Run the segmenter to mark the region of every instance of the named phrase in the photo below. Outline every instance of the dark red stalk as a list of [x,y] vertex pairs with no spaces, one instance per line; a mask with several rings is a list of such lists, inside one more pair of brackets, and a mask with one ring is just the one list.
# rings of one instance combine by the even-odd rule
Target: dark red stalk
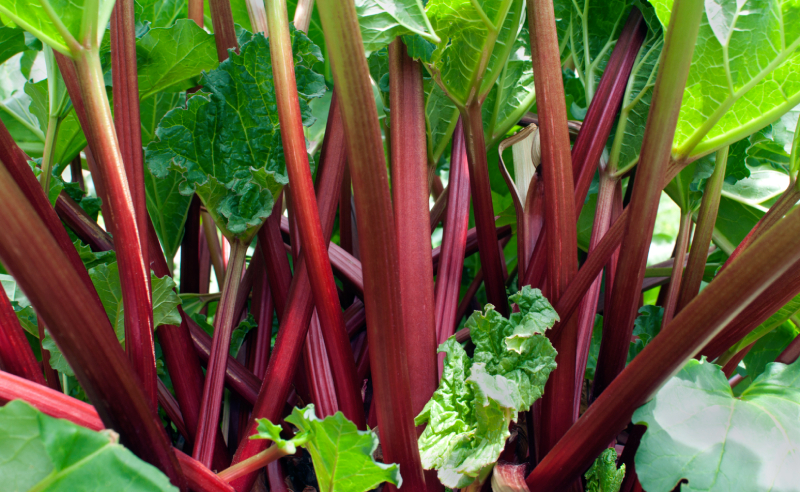
[[270,36],[270,48],[283,147],[292,195],[292,201],[302,244],[302,254],[305,259],[317,313],[320,321],[334,379],[338,404],[343,414],[360,428],[364,425],[363,406],[355,374],[355,366],[351,352],[332,271],[327,256],[327,241],[322,229],[310,171],[296,84],[287,9],[285,0],[268,0],[266,4]]
[[[94,302],[66,257],[3,166],[0,170],[0,195],[15,205],[15,213],[0,215],[0,258],[26,294],[37,312],[45,321],[53,337],[72,366],[82,386],[108,427],[116,429],[131,449],[144,459],[159,467],[175,484],[182,485],[183,480],[166,436],[157,416],[151,409],[130,364],[125,357],[102,308]],[[139,246],[138,238],[132,244]]]
[[210,261],[214,268],[214,271],[218,286],[223,286],[226,269],[226,264],[223,258],[223,251],[220,242],[216,225],[212,217],[206,210],[201,211],[202,225],[206,241],[207,249],[209,253]]
[[643,435],[647,428],[642,425],[631,425],[628,429],[628,434],[626,443],[619,460],[620,465],[624,464],[626,468],[625,476],[621,487],[620,492],[631,492],[638,483],[638,476],[636,472],[634,459]]
[[[584,122],[576,128],[570,121],[566,124],[570,132],[577,131],[577,137],[571,152],[573,165],[573,177],[575,181],[575,204],[576,220],[580,214],[601,155],[611,131],[617,113],[623,98],[629,77],[639,51],[646,35],[646,26],[639,11],[634,7],[631,11],[624,27],[616,43],[587,112]],[[546,248],[543,240],[541,247],[534,250],[533,260],[527,269],[523,285],[538,285],[545,271],[546,259]],[[537,115],[535,124],[539,124],[541,116]]]
[[241,283],[241,273],[245,263],[248,244],[238,239],[233,239],[228,271],[222,290],[222,294],[217,312],[214,319],[214,333],[200,408],[200,412],[194,446],[193,457],[210,468],[211,464],[216,434],[219,424],[223,393],[224,380],[232,330],[235,322],[235,303]]
[[791,364],[795,362],[800,355],[800,337],[796,337],[783,351],[776,359],[775,361],[785,364]]
[[[438,343],[442,343],[453,334],[457,325],[457,305],[460,289],[469,222],[469,171],[467,160],[465,137],[460,119],[454,131],[453,137],[446,208],[445,212],[443,237],[437,269],[437,279],[435,287],[435,323]],[[438,366],[443,368],[444,354],[439,354]]]
[[292,281],[292,274],[281,234],[281,227],[282,219],[281,210],[282,200],[278,198],[271,214],[258,232],[258,240],[262,257],[265,263],[265,267],[270,288],[279,322],[282,322],[283,314],[286,308],[289,289]]
[[576,217],[579,216],[600,158],[605,147],[625,92],[629,77],[637,56],[647,34],[647,26],[638,8],[633,7],[615,45],[597,88],[572,149],[573,171],[575,179],[575,205]]
[[37,214],[44,223],[84,285],[97,306],[102,306],[93,284],[68,235],[27,162],[29,158],[15,142],[4,124],[0,123],[0,159],[5,167]]
[[476,101],[471,103],[461,112],[469,170],[470,189],[474,205],[473,209],[478,237],[478,247],[482,267],[485,271],[485,283],[488,302],[494,305],[496,310],[505,316],[509,315],[509,308],[502,270],[502,263],[494,235],[495,221],[491,197],[486,146],[481,113],[481,104]]
[[107,251],[114,248],[111,238],[85,211],[63,191],[58,197],[56,202],[55,209],[60,219],[64,221],[81,240],[89,245],[93,251]]
[[354,3],[344,0],[319,0],[318,5],[341,107],[347,152],[358,213],[359,249],[364,271],[366,312],[374,395],[384,460],[399,464],[404,471],[403,482],[410,490],[422,490],[425,486],[414,426],[404,333],[405,327],[400,299],[397,242],[388,185],[382,139],[356,12]]
[[[354,228],[352,222],[353,221],[351,181],[348,167],[345,165],[345,172],[340,191],[339,206],[339,241],[342,248],[353,256],[357,257],[357,247],[354,246]],[[352,302],[355,296],[355,292],[351,286],[345,285],[344,290],[343,305],[347,305]]]
[[713,360],[722,355],[725,351],[743,338],[754,329],[764,322],[779,309],[800,293],[800,271],[788,271],[776,282],[771,285],[758,297],[757,301],[743,311],[741,315],[732,321],[704,347],[700,353]]
[[669,284],[666,286],[667,291],[665,301],[663,305],[664,311],[662,327],[667,325],[672,319],[676,311],[680,286],[684,270],[683,266],[686,260],[687,250],[692,232],[692,216],[690,211],[682,211],[680,221],[678,235],[676,240],[674,262]]
[[[527,483],[532,491],[544,492],[558,490],[559,485],[576,478],[629,422],[633,411],[650,398],[664,382],[674,375],[691,357],[730,321],[742,313],[747,306],[758,302],[758,298],[770,284],[779,283],[781,274],[800,267],[800,249],[793,246],[800,231],[800,211],[794,211],[785,218],[781,227],[769,230],[713,281],[663,329],[605,390],[527,478]],[[680,0],[674,6],[671,24],[679,20],[685,26],[694,20],[692,32],[696,33],[703,2],[687,3]],[[681,40],[694,45],[694,38],[683,31],[680,35]],[[672,55],[667,50],[667,60]]]
[[[449,183],[447,188],[445,188],[440,195],[439,195],[430,211],[430,216],[431,234],[441,221],[444,227],[444,216],[449,199],[448,200],[449,192]],[[463,135],[463,130],[460,131]]]
[[[272,334],[272,323],[274,308],[274,303],[269,284],[265,267],[263,267],[263,256],[257,252],[254,256],[252,262],[261,262],[262,268],[258,272],[254,283],[252,305],[251,309],[257,324],[257,330],[253,339],[253,345],[249,354],[248,367],[259,379],[263,378],[266,372],[270,355]],[[262,248],[259,243],[258,249]]]
[[[622,370],[625,366],[634,319],[638,310],[639,288],[642,282],[662,186],[670,160],[671,149],[676,125],[702,12],[702,3],[697,0],[680,0],[673,5],[671,27],[667,34],[642,145],[635,183],[632,196],[627,230],[620,254],[612,295],[612,304],[606,307],[603,335],[594,383],[593,395],[598,396]],[[675,20],[683,18],[677,14],[687,17],[685,22]]]
[[729,360],[725,361],[725,357],[721,357],[716,363],[723,366],[722,370],[726,377],[729,378],[733,375],[738,366],[753,347],[756,342],[753,343],[733,354]]
[[[138,253],[144,266],[149,265],[147,242],[147,224],[149,220],[146,207],[143,154],[141,142],[141,130],[135,37],[134,0],[120,0],[115,3],[111,19],[111,48],[114,112],[114,122],[119,147],[130,193],[140,245]],[[154,352],[152,314],[146,315],[148,309],[152,312],[152,304],[141,300],[142,294],[150,299],[150,274],[146,270],[145,291],[138,285],[138,281],[127,275],[138,275],[139,271],[129,270],[129,274],[122,277],[123,297],[131,301],[127,305],[143,311],[129,314],[130,308],[125,310],[126,352],[143,384],[145,392],[154,408],[157,406],[155,357]],[[124,255],[132,254],[123,246],[120,252]],[[121,259],[120,264],[122,276],[125,261]],[[117,225],[118,219],[114,219],[112,229]],[[107,178],[113,180],[112,175],[106,172]],[[120,222],[119,227],[126,227]]]
[[190,435],[185,425],[178,402],[172,395],[164,383],[160,378],[157,382],[157,393],[159,404],[166,414],[167,416],[175,425],[178,431],[187,441],[190,440]]
[[692,239],[691,248],[680,291],[676,308],[678,312],[694,298],[699,291],[704,273],[708,249],[710,245],[719,207],[720,195],[724,181],[728,152],[728,146],[717,152],[714,172],[707,182],[698,214],[697,225]]
[[[479,247],[478,244],[476,228],[472,228],[467,231],[466,238],[466,244],[464,253],[464,257],[468,257],[477,252]],[[438,269],[442,251],[442,246],[432,249],[432,258],[434,273],[438,275]],[[498,241],[512,234],[512,230],[510,225],[496,227],[496,237]]]
[[[577,272],[577,237],[575,223],[576,216],[572,164],[558,38],[556,31],[553,3],[542,0],[527,0],[531,47],[536,89],[545,197],[544,213],[547,247],[547,283],[545,291],[549,301],[555,305]],[[549,378],[542,401],[542,411],[538,450],[542,453],[547,452],[573,423],[575,402],[575,372],[577,341],[577,319],[567,317],[561,322],[564,326],[557,337],[550,335],[558,354],[556,361],[558,366]]]
[[[229,355],[227,361],[225,375],[225,383],[234,391],[246,401],[251,404],[255,404],[261,383],[260,379],[234,358]],[[187,321],[189,331],[196,353],[202,363],[206,363],[210,356],[212,341],[210,336],[190,318]]]
[[[280,329],[261,388],[257,393],[258,399],[254,404],[253,417],[258,418],[267,418],[274,422],[281,418],[286,398],[289,394],[313,310],[313,299],[304,259],[303,256],[295,266],[294,278],[288,291],[285,312],[279,315]],[[334,222],[338,197],[341,190],[345,166],[344,136],[337,97],[334,93],[321,152],[321,163],[317,186],[317,192],[320,220],[326,240],[330,238]],[[269,261],[280,251],[285,259],[280,231],[280,216],[269,217],[265,227],[270,227],[270,237],[259,236],[264,252],[269,249],[272,253],[264,253],[269,275]],[[264,440],[243,439],[233,461],[242,461],[265,449],[267,444]],[[249,490],[256,476],[252,474],[235,481],[234,486],[238,490]],[[244,436],[252,435],[257,427],[252,419]],[[275,305],[278,312],[279,303],[276,297]],[[276,286],[272,285],[273,293]]]
[[[219,61],[222,62],[228,58],[228,50],[232,49],[238,52],[239,47],[232,15],[231,5],[229,0],[208,0],[209,4],[217,52]],[[202,16],[202,7],[196,15]]]
[[192,200],[187,217],[184,229],[184,235],[181,244],[180,287],[180,293],[200,293],[200,245],[199,241],[200,237],[200,211],[201,203],[199,198],[195,195]]
[[[602,280],[602,276],[598,274],[586,292],[580,305],[577,316],[578,324],[578,334],[576,355],[575,388],[575,401],[580,401],[580,394],[583,388],[583,382],[595,319]],[[614,200],[617,187],[617,182],[607,174],[605,170],[601,170],[596,210],[591,239],[588,250],[590,254],[595,251],[598,245],[609,229],[613,212]],[[574,419],[578,418],[579,405],[576,405]],[[572,288],[573,282],[568,287],[568,291]]]
[[47,384],[38,363],[25,335],[24,331],[6,294],[4,289],[0,289],[0,363],[5,370],[12,374],[42,385]]
[[79,153],[70,163],[71,182],[79,184],[81,190],[85,192],[85,182],[82,171],[82,163],[81,158]]
[[233,488],[222,480],[208,468],[179,450],[174,450],[190,488],[197,492],[234,492]]
[[[437,359],[436,351],[438,346],[434,313],[434,287],[431,254],[427,151],[423,80],[421,63],[408,56],[405,45],[399,37],[389,45],[389,71],[392,82],[390,87],[391,113],[391,161],[394,216],[397,233],[401,296],[405,326],[405,345],[414,354],[407,361],[409,378],[414,381],[415,389],[412,393],[412,413],[420,413],[438,386]],[[440,490],[441,486],[431,482],[428,490]]]

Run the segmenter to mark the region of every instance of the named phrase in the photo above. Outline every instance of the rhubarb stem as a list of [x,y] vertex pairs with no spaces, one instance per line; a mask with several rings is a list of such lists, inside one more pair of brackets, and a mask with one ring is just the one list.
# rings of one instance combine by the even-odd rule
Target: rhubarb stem
[[612,304],[607,307],[608,315],[604,320],[604,328],[594,385],[594,396],[598,396],[622,370],[625,366],[634,321],[638,308],[639,290],[643,279],[647,256],[652,237],[659,199],[670,158],[673,139],[703,9],[703,3],[698,0],[677,0],[674,5],[656,82],[644,136],[631,203],[627,231],[620,251],[619,262],[612,292]]
[[674,261],[669,283],[666,287],[667,291],[664,306],[664,311],[662,323],[662,327],[666,326],[672,319],[675,313],[678,300],[679,289],[684,271],[684,267],[690,238],[692,234],[692,216],[691,211],[681,211],[679,230],[676,240]]
[[235,238],[231,245],[228,274],[226,276],[219,305],[214,320],[215,327],[211,350],[205,382],[197,432],[194,446],[193,457],[206,466],[210,467],[213,454],[214,441],[219,421],[223,392],[225,373],[230,344],[231,335],[235,321],[235,306],[246,258],[246,254],[249,244]]
[[495,233],[495,220],[492,202],[486,149],[481,110],[481,104],[477,101],[473,101],[460,112],[464,123],[465,140],[469,166],[470,186],[473,203],[481,264],[484,271],[484,282],[486,289],[488,302],[494,305],[496,310],[504,316],[508,316],[509,312],[508,300],[505,288],[503,271]]
[[711,176],[706,183],[700,208],[698,214],[697,225],[692,239],[691,250],[682,282],[675,312],[680,312],[698,293],[701,285],[702,279],[705,274],[708,249],[710,245],[719,207],[721,192],[724,181],[728,154],[728,146],[717,151],[715,168]]
[[290,446],[284,447],[274,444],[267,449],[218,473],[218,477],[225,482],[230,482],[238,478],[254,472],[262,468],[284,456],[294,454],[295,450],[295,446]]

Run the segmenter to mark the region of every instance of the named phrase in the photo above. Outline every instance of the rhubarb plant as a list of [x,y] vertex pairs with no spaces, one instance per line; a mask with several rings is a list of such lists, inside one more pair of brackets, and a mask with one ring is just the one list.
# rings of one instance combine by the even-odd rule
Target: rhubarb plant
[[416,425],[428,424],[418,441],[424,468],[437,468],[439,480],[450,488],[478,487],[487,479],[509,436],[509,424],[516,421],[518,413],[530,409],[531,405],[542,396],[548,376],[555,368],[556,353],[545,333],[559,319],[557,314],[538,289],[525,288],[510,298],[520,308],[507,319],[488,304],[484,312],[475,312],[467,322],[475,349],[473,356],[469,357],[460,343],[451,337],[438,350],[446,353],[444,371],[440,385],[429,402],[415,420]]
[[295,454],[298,447],[304,447],[311,456],[320,490],[330,492],[362,492],[373,489],[385,481],[401,488],[402,478],[397,464],[387,464],[376,462],[373,455],[379,444],[377,436],[373,430],[361,431],[340,412],[321,419],[316,416],[314,404],[310,404],[303,408],[294,408],[285,421],[297,428],[296,434],[289,439],[282,438],[282,428],[266,419],[259,419],[257,433],[249,438],[269,440],[273,442],[270,448],[220,473],[221,478],[230,481],[250,470],[259,468],[283,456]]

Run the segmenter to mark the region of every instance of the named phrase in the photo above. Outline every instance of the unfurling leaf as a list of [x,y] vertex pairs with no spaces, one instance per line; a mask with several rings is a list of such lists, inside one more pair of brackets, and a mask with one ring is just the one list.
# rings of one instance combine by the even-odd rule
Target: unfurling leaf
[[710,492],[771,490],[776,491],[799,491],[797,472],[800,467],[800,390],[800,361],[788,365],[773,363],[736,399],[727,380],[718,366],[705,361],[690,360],[682,370],[662,387],[652,400],[635,411],[631,422],[648,426],[635,458],[637,474],[643,488],[649,492],[669,492],[682,480],[689,481],[680,486],[682,492],[706,491]]
[[[190,98],[186,109],[178,108],[167,113],[156,131],[157,139],[147,146],[147,163],[156,178],[175,179],[169,174],[178,174],[181,193],[188,195],[196,192],[226,237],[249,241],[271,211],[275,197],[288,182],[283,155],[268,41],[261,35],[257,35],[216,69],[203,75],[203,91]],[[293,48],[301,111],[306,125],[314,123],[308,101],[322,95],[326,89],[323,77],[309,68],[322,59],[319,49],[302,32],[293,30]]]
[[585,473],[586,483],[586,492],[619,492],[621,486],[625,475],[626,466],[623,463],[618,470],[616,464],[617,456],[616,451],[612,448],[608,448],[597,458],[589,470]]
[[109,431],[95,432],[67,421],[45,415],[21,400],[10,402],[0,409],[0,472],[3,490],[14,491],[83,492],[96,492],[116,490],[135,492],[177,491],[177,487],[172,486],[166,476],[153,466],[141,460],[124,447],[117,443],[117,435]]
[[475,312],[467,322],[475,349],[472,360],[453,336],[440,346],[439,351],[447,354],[440,386],[415,421],[417,425],[428,424],[418,441],[423,467],[427,469],[437,468],[440,481],[450,488],[465,487],[477,480],[483,483],[499,456],[509,435],[509,423],[516,420],[518,412],[527,410],[542,394],[549,375],[555,368],[556,351],[543,333],[559,320],[557,314],[539,290],[527,286],[511,298],[521,309],[506,319],[489,304],[483,313]]
[[398,465],[377,463],[372,456],[379,444],[378,438],[374,431],[361,431],[340,412],[322,419],[316,417],[313,403],[303,409],[295,408],[285,421],[296,426],[299,431],[292,439],[286,440],[280,437],[281,428],[273,424],[268,419],[258,419],[258,432],[252,439],[269,439],[289,454],[296,452],[294,447],[303,446],[308,450],[312,458],[320,491],[329,492],[362,492],[373,489],[383,482],[388,482],[400,488],[402,481]]

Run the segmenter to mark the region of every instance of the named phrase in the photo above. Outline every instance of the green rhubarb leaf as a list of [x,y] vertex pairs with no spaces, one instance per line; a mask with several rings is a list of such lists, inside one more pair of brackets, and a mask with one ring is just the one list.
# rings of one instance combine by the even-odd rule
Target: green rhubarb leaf
[[78,240],[73,243],[79,256],[87,270],[90,270],[101,265],[108,265],[116,262],[116,254],[114,250],[97,252],[92,251],[90,247],[81,241]]
[[56,50],[66,55],[70,54],[70,42],[75,43],[77,39],[84,39],[81,32],[85,19],[87,26],[104,26],[99,29],[95,27],[91,34],[96,38],[88,40],[95,46],[99,46],[105,31],[104,27],[109,22],[114,4],[114,0],[99,0],[88,3],[84,0],[49,0],[45,2],[36,0],[0,0],[0,12],[20,27],[31,33],[44,43]]
[[437,44],[428,67],[437,82],[457,105],[464,106],[473,99],[482,100],[492,88],[504,67],[522,25],[525,6],[523,0],[430,0],[427,5],[427,13],[433,27],[442,41]]
[[543,333],[558,320],[558,316],[539,290],[527,287],[511,298],[521,309],[506,319],[489,304],[484,312],[475,312],[467,322],[475,349],[472,360],[466,353],[461,345],[452,337],[440,346],[439,351],[446,353],[443,375],[439,387],[415,421],[416,425],[428,424],[418,441],[423,468],[437,469],[440,481],[450,488],[460,488],[485,480],[499,456],[509,435],[509,423],[516,420],[518,412],[527,410],[542,394],[549,374],[555,369],[555,350]]
[[27,49],[25,42],[24,31],[20,29],[6,26],[0,25],[0,63],[4,62],[14,55]]
[[305,440],[302,444],[311,455],[320,491],[331,492],[362,492],[373,489],[383,482],[388,482],[400,489],[402,481],[398,464],[377,463],[372,456],[379,444],[378,437],[373,430],[361,431],[339,411],[321,420],[315,415],[313,404],[303,409],[295,408],[285,420],[297,427]]
[[586,481],[586,492],[619,492],[625,475],[626,466],[623,463],[618,470],[616,464],[617,456],[616,451],[612,448],[608,448],[602,452],[585,475]]
[[[249,241],[271,211],[274,198],[288,181],[283,158],[268,42],[262,35],[255,35],[253,40],[242,46],[239,54],[234,53],[215,70],[203,75],[204,93],[195,95],[188,100],[187,108],[173,109],[163,118],[156,131],[157,139],[147,146],[147,163],[154,176],[162,180],[174,172],[180,176],[180,192],[189,195],[196,192],[226,237]],[[293,30],[293,48],[301,111],[306,125],[310,126],[314,121],[307,101],[321,96],[326,88],[322,76],[308,68],[322,58],[319,49],[301,32]]]
[[773,362],[796,337],[800,334],[800,330],[797,326],[790,322],[784,322],[770,331],[756,341],[753,347],[744,358],[744,363],[746,368],[747,376],[752,380],[756,378],[764,372],[768,364]]
[[135,0],[134,5],[135,17],[138,22],[143,23],[148,22],[151,28],[169,27],[179,19],[186,17],[186,2],[179,0]]
[[[681,156],[704,155],[739,140],[772,122],[800,103],[800,80],[797,75],[800,68],[800,23],[792,22],[800,13],[800,6],[789,0],[708,0],[701,24],[694,55],[683,99],[672,151]],[[672,0],[659,0],[656,4],[656,11],[662,24],[668,24]]]
[[229,350],[230,355],[235,358],[237,357],[246,336],[249,332],[257,327],[257,324],[252,314],[248,314],[246,318],[240,322],[238,326],[232,332]]
[[634,322],[634,328],[632,334],[639,339],[631,343],[628,355],[628,363],[645,348],[660,331],[664,312],[663,307],[650,305],[645,305],[638,310],[639,314]]
[[682,480],[689,482],[679,485],[682,492],[705,491],[709,492],[770,490],[800,491],[796,473],[800,466],[800,426],[796,425],[800,418],[800,361],[788,365],[773,363],[736,399],[727,380],[718,366],[704,361],[690,360],[683,369],[660,389],[654,398],[634,412],[632,422],[648,426],[635,458],[636,471],[643,488],[649,492],[669,492]]
[[596,0],[561,0],[554,3],[558,34],[567,51],[571,55],[575,65],[575,70],[586,92],[587,103],[590,103],[617,39],[624,25],[631,6],[630,2],[623,0],[600,1]]
[[521,118],[533,105],[535,101],[535,91],[530,49],[530,40],[527,26],[523,26],[513,45],[512,51],[507,60],[506,64],[482,106],[483,119],[487,142],[487,147],[497,143]]
[[202,72],[216,68],[219,64],[213,35],[209,34],[190,19],[181,19],[169,27],[151,29],[137,41],[138,84],[141,98],[145,99],[161,91],[180,91],[189,89],[197,85]]
[[441,41],[436,35],[427,17],[421,0],[356,0],[355,2],[362,38],[367,56],[387,46],[398,36],[412,34],[416,34],[431,42],[437,43]]
[[[61,170],[86,147],[87,143],[75,111],[69,101],[68,95],[64,92],[64,98],[61,111],[57,114],[59,118],[58,131],[53,158],[54,169],[56,174]],[[37,118],[37,127],[45,134],[47,130],[49,111],[48,105],[49,93],[47,80],[43,80],[36,83],[25,83],[24,92],[32,99],[28,110]]]
[[11,491],[86,492],[117,490],[132,492],[178,491],[161,471],[140,459],[127,449],[118,443],[118,436],[112,431],[95,432],[65,420],[46,416],[22,400],[13,400],[0,409],[0,474],[3,478],[3,489]]
[[457,106],[448,96],[442,87],[431,79],[424,79],[425,95],[425,114],[428,145],[428,155],[429,163],[436,164],[445,151],[457,124],[459,113]]
[[[89,271],[89,275],[96,289],[111,324],[119,341],[124,345],[125,338],[124,321],[124,308],[122,296],[122,291],[117,262],[105,264],[99,264]],[[151,281],[154,323],[155,328],[162,325],[178,325],[182,322],[177,308],[180,303],[180,299],[174,290],[176,285],[170,276],[159,278],[151,271]],[[53,368],[70,376],[76,375],[47,331],[42,344],[44,349],[50,350],[51,356],[50,363]]]
[[664,35],[660,24],[656,18],[653,7],[646,3],[641,4],[637,3],[648,26],[648,33],[635,61],[623,98],[619,119],[609,139],[609,168],[614,169],[625,169],[634,165],[637,161],[643,138],[651,101],[653,88],[656,81],[657,69],[664,43]]

